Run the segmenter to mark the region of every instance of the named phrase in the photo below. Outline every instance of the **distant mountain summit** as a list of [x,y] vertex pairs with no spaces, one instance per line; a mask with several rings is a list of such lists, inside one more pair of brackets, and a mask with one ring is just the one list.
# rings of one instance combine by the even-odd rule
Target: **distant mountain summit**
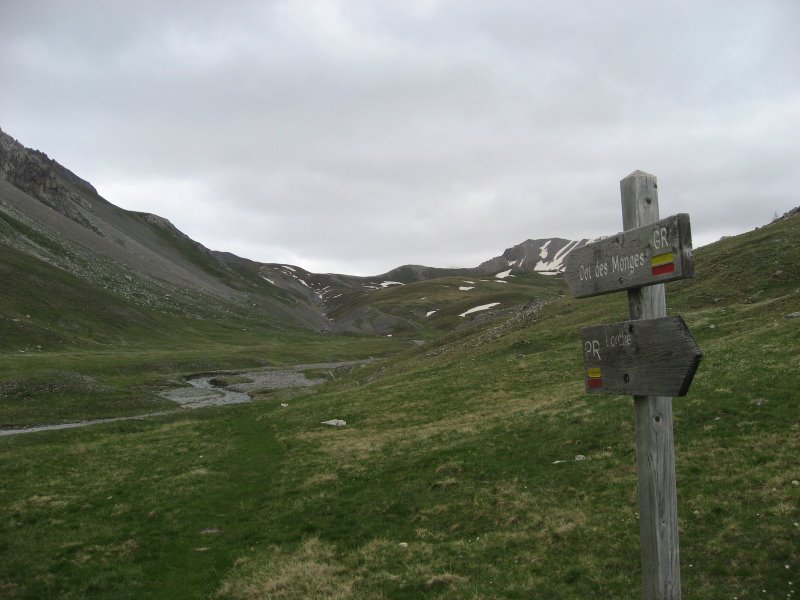
[[546,238],[526,241],[507,249],[499,256],[490,259],[473,268],[443,268],[418,265],[405,265],[394,269],[386,273],[366,278],[371,280],[394,281],[402,283],[409,283],[443,277],[467,277],[496,276],[497,274],[528,273],[534,272],[547,275],[563,274],[565,257],[573,250],[586,244],[586,239],[575,241],[558,238]]
[[478,269],[485,273],[505,270],[510,268],[515,271],[536,272],[547,274],[553,274],[562,273],[564,269],[564,260],[571,251],[586,244],[588,239],[573,241],[560,238],[549,238],[545,239],[528,240],[505,250],[502,255],[481,263]]

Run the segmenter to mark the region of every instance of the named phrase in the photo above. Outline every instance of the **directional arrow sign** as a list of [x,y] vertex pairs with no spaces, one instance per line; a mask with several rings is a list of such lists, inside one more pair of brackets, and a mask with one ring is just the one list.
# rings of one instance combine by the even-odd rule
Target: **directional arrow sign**
[[657,284],[692,277],[694,270],[689,214],[678,214],[652,224],[620,233],[572,251],[567,258],[565,279],[574,297],[579,298],[593,296],[633,288]]
[[584,355],[584,369],[587,393],[674,397],[686,395],[701,358],[702,353],[681,317],[665,317],[656,319],[628,321],[585,328],[581,331]]

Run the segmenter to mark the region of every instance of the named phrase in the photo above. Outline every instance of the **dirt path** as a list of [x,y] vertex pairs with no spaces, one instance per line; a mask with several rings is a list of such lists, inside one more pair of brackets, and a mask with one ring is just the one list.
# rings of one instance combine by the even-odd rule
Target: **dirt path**
[[0,429],[0,437],[28,433],[85,427],[91,425],[129,420],[141,420],[149,417],[158,416],[179,412],[179,410],[169,410],[131,416],[79,421],[70,423],[66,423],[32,426],[16,429]]

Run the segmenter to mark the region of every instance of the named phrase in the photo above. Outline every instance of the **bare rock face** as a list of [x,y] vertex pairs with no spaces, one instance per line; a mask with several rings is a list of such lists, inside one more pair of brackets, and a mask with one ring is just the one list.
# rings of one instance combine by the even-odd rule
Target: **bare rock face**
[[77,193],[74,188],[79,188],[93,195],[97,195],[95,188],[55,161],[42,152],[28,149],[0,129],[0,177],[44,204],[82,225],[99,233],[89,216],[80,209],[91,210],[91,202]]

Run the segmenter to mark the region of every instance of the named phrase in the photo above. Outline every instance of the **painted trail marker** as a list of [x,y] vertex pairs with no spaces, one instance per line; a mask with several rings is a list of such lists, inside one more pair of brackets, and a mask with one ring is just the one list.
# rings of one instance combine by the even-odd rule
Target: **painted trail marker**
[[587,392],[605,394],[630,394],[634,396],[639,515],[644,596],[645,600],[679,600],[681,596],[672,405],[672,397],[686,394],[703,355],[681,317],[666,317],[664,283],[693,276],[694,272],[689,215],[681,214],[659,220],[656,176],[637,171],[620,181],[624,231],[571,252],[566,265],[565,278],[574,296],[580,298],[627,290],[630,321],[584,328],[581,333],[584,356],[584,375]]
[[678,214],[652,224],[617,234],[575,250],[568,255],[565,273],[565,279],[574,297],[581,298],[682,279],[693,276],[694,268],[691,240],[690,218],[688,214]]
[[581,332],[587,393],[639,395],[644,396],[685,396],[703,355],[681,317],[665,317],[658,319],[631,321],[585,328]]

